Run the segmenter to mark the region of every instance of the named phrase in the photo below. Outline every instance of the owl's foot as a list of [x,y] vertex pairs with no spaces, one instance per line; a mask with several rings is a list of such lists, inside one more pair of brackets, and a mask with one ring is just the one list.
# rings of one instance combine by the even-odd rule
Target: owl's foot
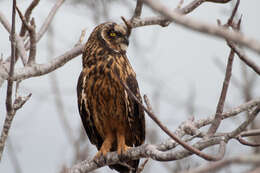
[[113,142],[114,142],[114,138],[115,139],[113,135],[108,135],[105,139],[100,149],[96,155],[95,154],[94,160],[99,160],[99,158],[103,156],[105,157],[110,150]]
[[100,152],[98,152],[93,159],[94,162],[99,166],[104,165],[106,162],[106,160],[104,156],[106,155],[104,155]]
[[127,150],[132,147],[127,146],[125,143],[125,135],[121,133],[117,133],[117,152],[120,160],[124,160],[124,159],[126,155]]
[[117,149],[118,156],[119,155],[125,155],[128,149],[132,148],[126,145],[120,145],[122,146],[119,145]]
[[118,146],[117,150],[118,156],[120,161],[122,161],[126,160],[127,156],[126,158],[126,154],[127,150],[131,148],[132,147],[130,147],[126,145],[120,145],[122,146]]

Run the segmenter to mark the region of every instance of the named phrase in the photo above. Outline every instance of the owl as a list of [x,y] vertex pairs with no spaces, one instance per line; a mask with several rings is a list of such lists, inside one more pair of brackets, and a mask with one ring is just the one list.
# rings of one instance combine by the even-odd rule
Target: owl
[[[97,147],[98,151],[95,158],[99,158],[102,154],[104,156],[108,153],[106,152],[115,151],[121,156],[127,151],[129,147],[134,147],[143,144],[145,139],[145,122],[144,111],[140,105],[129,95],[122,84],[123,81],[141,102],[142,101],[139,90],[138,84],[136,79],[136,75],[126,55],[126,50],[129,43],[128,39],[130,34],[129,28],[112,22],[108,22],[99,25],[94,29],[84,47],[82,59],[83,68],[78,80],[77,89],[78,103],[78,107],[82,122],[89,139],[91,143]],[[109,167],[116,170],[121,173],[128,173],[137,171],[139,160],[132,160],[125,163],[134,169],[132,169],[122,164],[109,165]]]

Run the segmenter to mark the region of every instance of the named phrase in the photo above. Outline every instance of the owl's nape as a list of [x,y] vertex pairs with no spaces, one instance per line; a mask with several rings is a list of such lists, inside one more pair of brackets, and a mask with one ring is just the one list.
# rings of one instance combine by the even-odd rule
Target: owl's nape
[[[140,101],[142,101],[135,73],[128,60],[126,54],[126,49],[128,42],[129,32],[126,27],[111,22],[107,22],[97,26],[91,34],[85,46],[82,57],[83,63],[83,69],[79,78],[77,88],[79,113],[90,142],[96,146],[98,150],[96,156],[105,155],[111,151],[117,151],[119,155],[123,154],[127,151],[128,147],[132,147],[142,145],[145,139],[145,125],[144,112],[140,105],[128,95],[121,83],[122,80],[127,85]],[[136,172],[140,160],[130,160],[125,163],[134,169],[132,170],[125,166],[118,164],[108,166],[122,173]]]

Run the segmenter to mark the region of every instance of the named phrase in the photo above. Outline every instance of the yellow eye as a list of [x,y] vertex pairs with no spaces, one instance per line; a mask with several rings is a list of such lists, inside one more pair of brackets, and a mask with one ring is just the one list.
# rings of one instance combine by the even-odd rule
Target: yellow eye
[[116,33],[114,32],[112,32],[111,31],[110,36],[115,37],[116,35]]

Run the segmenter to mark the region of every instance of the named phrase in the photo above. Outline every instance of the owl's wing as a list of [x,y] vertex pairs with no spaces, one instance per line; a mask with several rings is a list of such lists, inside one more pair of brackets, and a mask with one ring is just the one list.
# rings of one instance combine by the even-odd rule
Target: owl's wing
[[[131,122],[130,128],[131,127],[133,131],[135,136],[135,145],[137,146],[142,145],[145,139],[145,120],[144,111],[142,107],[128,94],[129,104],[130,111],[129,109],[129,118],[131,118],[130,122]],[[126,84],[128,87],[139,100],[141,103],[142,101],[138,85],[136,78],[133,74],[130,74],[126,79]]]
[[83,125],[91,143],[95,145],[99,149],[101,146],[103,142],[103,141],[96,128],[94,122],[91,112],[88,108],[87,98],[86,97],[83,80],[84,78],[83,72],[81,72],[81,73],[78,80],[77,88],[78,104],[78,108],[81,118]]

